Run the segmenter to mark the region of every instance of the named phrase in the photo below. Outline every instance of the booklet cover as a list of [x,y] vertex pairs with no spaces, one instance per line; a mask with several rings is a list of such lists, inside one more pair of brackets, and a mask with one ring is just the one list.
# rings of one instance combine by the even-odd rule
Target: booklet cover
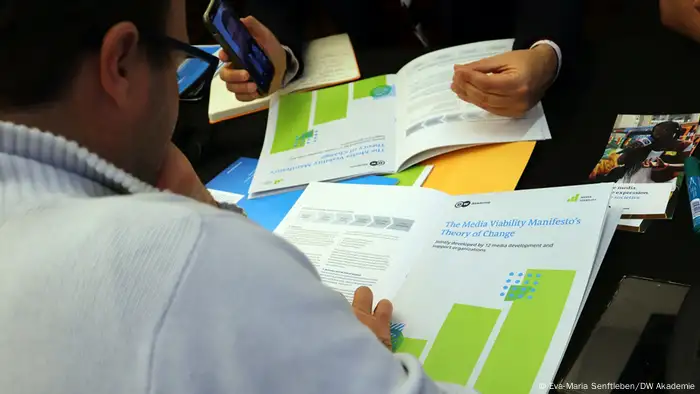
[[623,217],[631,219],[666,219],[671,217],[674,205],[669,203],[675,191],[683,185],[683,161],[687,156],[700,154],[696,149],[697,141],[696,135],[700,114],[679,114],[675,115],[618,115],[603,156],[588,177],[592,182],[616,182],[611,204],[623,208]]
[[432,157],[462,148],[504,142],[542,140],[552,138],[540,103],[522,118],[516,119],[497,116],[458,98],[450,87],[455,64],[463,64],[508,51],[512,48],[513,40],[496,40],[465,45],[436,51],[422,56],[408,63],[396,74],[379,76],[316,91],[273,96],[259,166],[251,184],[250,195],[256,197],[316,181],[334,180],[371,174],[387,174],[401,171]]
[[613,184],[602,184],[466,196],[450,196],[431,189],[312,183],[275,231],[305,253],[316,267],[323,282],[351,300],[357,287],[370,286],[377,300],[388,298],[394,303],[394,320],[402,331],[395,351],[412,354],[421,361],[427,374],[450,392],[509,393],[547,393],[620,217],[621,209],[608,207]]

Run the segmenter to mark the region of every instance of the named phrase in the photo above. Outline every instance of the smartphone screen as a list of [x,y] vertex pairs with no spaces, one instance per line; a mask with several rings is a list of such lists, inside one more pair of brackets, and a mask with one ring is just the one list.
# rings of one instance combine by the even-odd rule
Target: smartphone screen
[[242,63],[242,65],[251,75],[260,90],[265,93],[269,92],[271,82],[274,76],[274,66],[262,49],[257,43],[240,20],[233,9],[223,1],[218,1],[218,7],[213,14],[212,23],[221,36],[225,41],[233,52]]

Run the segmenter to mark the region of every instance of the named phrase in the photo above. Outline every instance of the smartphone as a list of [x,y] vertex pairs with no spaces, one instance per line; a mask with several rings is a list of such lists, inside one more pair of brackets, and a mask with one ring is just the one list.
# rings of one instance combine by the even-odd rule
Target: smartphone
[[240,20],[232,5],[227,0],[212,0],[204,15],[204,22],[210,32],[224,50],[235,67],[247,70],[251,77],[252,82],[256,83],[260,95],[267,95],[275,73],[274,65]]

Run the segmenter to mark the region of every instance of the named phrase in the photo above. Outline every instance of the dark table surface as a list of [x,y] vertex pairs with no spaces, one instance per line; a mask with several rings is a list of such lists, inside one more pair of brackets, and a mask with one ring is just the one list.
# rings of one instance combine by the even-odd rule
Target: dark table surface
[[[651,0],[617,1],[609,19],[602,18],[594,32],[586,35],[576,58],[564,56],[564,61],[576,62],[573,72],[559,80],[543,101],[546,115],[553,137],[550,141],[539,142],[518,186],[522,189],[579,184],[584,183],[603,152],[617,114],[700,113],[700,67],[700,45],[666,30],[661,26],[655,1]],[[655,221],[645,234],[617,232],[612,242],[560,369],[560,376],[570,368],[624,276],[630,275],[689,284],[700,285],[697,266],[700,262],[700,240],[692,231],[687,194],[684,188],[673,220]],[[183,104],[181,119],[206,135],[204,148],[195,167],[206,182],[240,156],[258,157],[262,145],[267,111],[211,126],[206,124],[206,102],[195,104]],[[419,49],[377,49],[358,51],[357,56],[363,77],[396,72],[404,64],[422,53]]]

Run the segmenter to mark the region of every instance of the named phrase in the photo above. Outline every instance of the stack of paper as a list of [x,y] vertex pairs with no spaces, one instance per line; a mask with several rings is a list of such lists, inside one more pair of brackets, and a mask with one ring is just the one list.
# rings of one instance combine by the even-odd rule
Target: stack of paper
[[622,231],[644,232],[652,219],[669,219],[673,217],[679,190],[683,186],[684,176],[683,160],[688,156],[700,154],[696,149],[696,137],[700,114],[680,114],[676,115],[618,115],[603,155],[589,177],[592,182],[616,182],[611,205],[623,208],[623,221],[619,224]]
[[422,362],[427,375],[452,392],[507,393],[547,393],[594,281],[621,214],[620,208],[608,208],[613,184],[604,184],[479,195],[451,196],[429,189],[314,183],[309,186],[275,232],[293,244],[310,258],[325,284],[351,299],[358,286],[370,286],[378,299],[387,298],[393,301],[395,326],[404,328],[396,351],[411,354]]
[[[311,41],[305,49],[304,54],[305,69],[303,76],[291,84],[281,92],[283,94],[312,89],[316,89],[341,83],[345,83],[360,78],[360,72],[351,42],[347,34],[342,34]],[[247,102],[241,102],[237,100],[234,94],[228,91],[226,85],[217,74],[212,81],[209,106],[208,110],[210,122],[214,123],[265,109],[269,106],[270,96]]]
[[467,147],[506,142],[543,140],[551,137],[542,107],[538,104],[522,118],[514,119],[493,115],[478,107],[463,101],[450,90],[455,64],[463,64],[508,51],[512,48],[513,40],[498,40],[449,48],[424,55],[406,64],[396,75],[383,75],[317,91],[273,96],[259,166],[251,184],[250,195],[253,198],[318,181],[336,180],[371,174],[387,174],[399,172],[430,158]]

